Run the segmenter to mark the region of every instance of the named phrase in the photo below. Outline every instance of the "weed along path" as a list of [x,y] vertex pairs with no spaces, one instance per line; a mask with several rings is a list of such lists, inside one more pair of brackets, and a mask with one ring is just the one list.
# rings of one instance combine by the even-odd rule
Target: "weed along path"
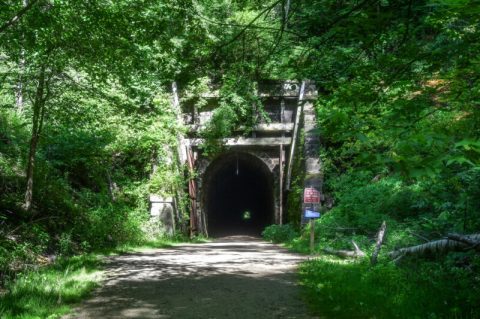
[[83,318],[173,318],[177,319],[200,318],[312,318],[300,297],[299,288],[296,284],[295,267],[306,257],[291,253],[282,248],[251,237],[235,236],[216,240],[206,244],[182,244],[169,249],[155,249],[144,252],[112,257],[107,260],[107,274],[103,287],[99,288],[90,299],[84,302],[64,319]]

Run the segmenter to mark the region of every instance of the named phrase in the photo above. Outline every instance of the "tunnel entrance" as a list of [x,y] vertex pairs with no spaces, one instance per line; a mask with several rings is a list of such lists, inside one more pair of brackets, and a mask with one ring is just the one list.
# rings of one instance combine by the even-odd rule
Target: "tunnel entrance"
[[274,222],[274,186],[272,174],[264,162],[251,154],[238,152],[233,152],[222,155],[211,163],[205,173],[203,180],[204,193],[203,204],[207,220],[209,236],[218,237],[230,235],[259,235],[266,226]]

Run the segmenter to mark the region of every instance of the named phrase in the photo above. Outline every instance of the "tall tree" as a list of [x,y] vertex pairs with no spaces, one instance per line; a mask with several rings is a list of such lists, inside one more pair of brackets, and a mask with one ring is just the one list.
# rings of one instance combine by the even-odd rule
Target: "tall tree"
[[2,88],[10,87],[17,96],[17,105],[26,103],[24,96],[30,100],[26,114],[30,117],[32,129],[26,171],[25,210],[31,211],[34,192],[34,170],[37,149],[53,98],[60,96],[66,85],[79,89],[84,89],[76,85],[75,77],[86,74],[97,83],[118,82],[133,89],[138,86],[138,79],[154,79],[167,82],[184,72],[183,61],[179,58],[191,48],[184,41],[190,37],[203,37],[192,26],[196,23],[191,14],[191,2],[159,1],[145,1],[140,2],[124,0],[111,3],[100,1],[83,2],[64,0],[38,0],[29,2],[11,1],[7,11],[0,13],[0,18],[4,20],[0,34],[0,51],[3,57],[0,62],[11,71],[6,73]]

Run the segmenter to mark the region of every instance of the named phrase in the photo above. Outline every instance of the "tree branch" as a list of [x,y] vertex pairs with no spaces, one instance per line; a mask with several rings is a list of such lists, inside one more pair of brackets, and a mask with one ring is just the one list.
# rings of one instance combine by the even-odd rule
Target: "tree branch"
[[263,10],[253,19],[239,32],[231,39],[226,43],[220,46],[221,47],[225,47],[231,44],[241,37],[244,32],[248,29],[262,16],[266,13],[270,11],[277,5],[282,2],[284,1],[282,0],[278,0],[271,4],[270,6]]
[[16,15],[6,22],[1,26],[0,27],[0,33],[2,33],[5,31],[10,27],[20,20],[23,15],[35,5],[38,1],[39,0],[31,0],[28,4],[21,9]]

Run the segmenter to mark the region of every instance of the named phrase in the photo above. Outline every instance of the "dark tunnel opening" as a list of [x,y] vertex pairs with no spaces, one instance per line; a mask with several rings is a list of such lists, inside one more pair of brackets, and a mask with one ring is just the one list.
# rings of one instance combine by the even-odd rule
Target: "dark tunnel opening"
[[268,225],[274,223],[274,210],[273,177],[267,166],[259,159],[252,155],[245,153],[228,153],[213,161],[205,174],[204,181],[204,206],[207,219],[209,236],[218,237],[232,235],[260,235],[262,230]]

